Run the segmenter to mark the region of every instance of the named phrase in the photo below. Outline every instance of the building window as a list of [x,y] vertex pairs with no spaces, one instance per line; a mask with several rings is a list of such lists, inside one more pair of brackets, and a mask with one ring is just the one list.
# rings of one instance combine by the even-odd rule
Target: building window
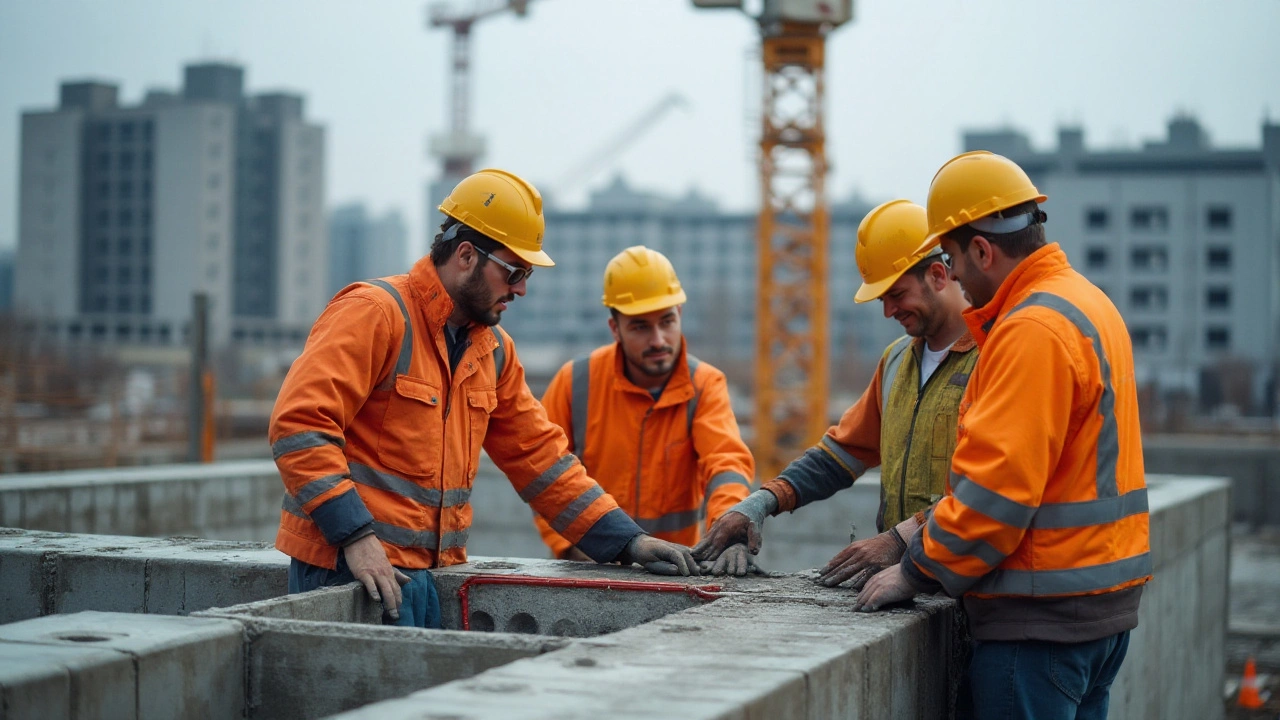
[[128,256],[132,251],[132,239],[128,236],[119,238],[117,246],[118,250],[118,254]]
[[111,137],[111,126],[107,123],[102,123],[97,126],[97,139],[101,141],[109,141]]
[[100,199],[110,199],[111,189],[110,182],[101,182],[98,186],[98,194]]
[[132,268],[128,266],[122,266],[117,269],[117,282],[120,284],[129,284],[132,280]]
[[133,223],[133,214],[131,210],[126,209],[119,211],[118,218],[118,224],[123,227],[130,227]]
[[141,126],[141,133],[144,140],[152,140],[154,128],[152,120],[145,120]]
[[132,152],[121,152],[118,158],[118,162],[119,168],[123,171],[132,171],[134,158]]
[[1207,265],[1210,270],[1230,270],[1232,263],[1232,255],[1230,247],[1210,247],[1207,251]]
[[1225,287],[1211,287],[1206,289],[1205,298],[1206,307],[1211,310],[1229,310],[1231,305],[1231,293],[1229,288]]
[[132,297],[127,295],[122,295],[117,298],[117,311],[125,313],[132,312]]
[[1086,209],[1085,216],[1085,228],[1092,231],[1101,231],[1106,230],[1109,226],[1109,214],[1106,208],[1092,207]]
[[1168,230],[1168,209],[1161,206],[1138,206],[1131,209],[1130,221],[1132,229],[1136,231],[1161,232]]
[[1166,270],[1168,265],[1168,254],[1166,248],[1154,246],[1138,246],[1131,249],[1131,266],[1134,270],[1143,271],[1153,271],[1157,272]]
[[1164,326],[1136,325],[1130,331],[1131,341],[1135,350],[1152,351],[1163,351],[1167,345],[1167,330]]
[[151,312],[151,300],[149,295],[144,295],[140,298],[139,305],[139,310],[141,313],[148,314]]
[[1095,246],[1087,248],[1086,253],[1086,268],[1092,270],[1103,270],[1107,268],[1109,260],[1109,253],[1108,248]]
[[1166,286],[1134,286],[1130,291],[1130,304],[1133,309],[1140,310],[1162,310],[1167,308],[1168,300],[1168,294]]
[[1207,328],[1205,335],[1205,345],[1207,349],[1214,350],[1226,350],[1230,349],[1230,333],[1229,329],[1220,327]]
[[1220,231],[1227,231],[1231,230],[1232,224],[1232,215],[1231,208],[1227,206],[1210,206],[1206,212],[1206,224],[1209,230]]
[[119,197],[126,200],[131,199],[133,194],[133,187],[131,182],[127,181],[122,181],[119,185]]
[[121,140],[126,141],[130,141],[134,138],[135,126],[133,122],[129,121],[126,121],[121,123],[119,127]]
[[121,324],[116,327],[116,338],[119,340],[126,340],[130,339],[132,329],[129,325]]

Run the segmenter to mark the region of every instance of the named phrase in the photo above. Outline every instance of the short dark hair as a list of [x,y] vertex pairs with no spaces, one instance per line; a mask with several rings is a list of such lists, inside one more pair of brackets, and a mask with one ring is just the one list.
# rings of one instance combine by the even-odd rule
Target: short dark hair
[[978,230],[969,225],[963,225],[947,233],[945,237],[957,243],[960,253],[966,252],[973,238],[980,235],[999,248],[1010,258],[1018,259],[1026,257],[1047,244],[1043,222],[1048,218],[1039,208],[1037,202],[1029,201],[1001,211],[997,216],[1006,218],[1026,214],[1034,214],[1031,224],[1020,230],[1004,234],[996,234]]
[[[466,242],[483,251],[479,258],[479,265],[483,266],[488,260],[484,253],[493,253],[503,246],[496,241],[453,218],[449,217],[441,225],[441,232],[436,235],[431,246],[430,255],[434,266],[439,267],[445,264],[452,256],[461,243]],[[457,230],[450,233],[450,229],[457,225]],[[448,240],[444,239],[445,235],[452,235]]]
[[941,263],[946,267],[943,253],[937,252],[923,258],[910,267],[904,274],[909,274],[915,277],[916,281],[923,281],[928,272],[928,269],[935,263]]

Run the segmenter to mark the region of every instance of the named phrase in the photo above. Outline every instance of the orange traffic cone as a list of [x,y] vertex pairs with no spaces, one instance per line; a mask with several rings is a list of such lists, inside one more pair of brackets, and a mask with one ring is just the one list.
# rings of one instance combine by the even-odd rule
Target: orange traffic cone
[[1238,706],[1247,709],[1258,709],[1263,707],[1263,701],[1259,693],[1255,661],[1253,657],[1249,657],[1245,665],[1244,672],[1238,699]]

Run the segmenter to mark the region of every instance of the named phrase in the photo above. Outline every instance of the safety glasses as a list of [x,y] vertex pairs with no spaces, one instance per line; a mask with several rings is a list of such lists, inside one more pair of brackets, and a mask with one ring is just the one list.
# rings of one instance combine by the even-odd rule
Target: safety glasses
[[535,268],[529,267],[520,267],[514,266],[489,253],[474,245],[473,249],[510,273],[506,279],[507,285],[515,285],[528,278],[532,273]]

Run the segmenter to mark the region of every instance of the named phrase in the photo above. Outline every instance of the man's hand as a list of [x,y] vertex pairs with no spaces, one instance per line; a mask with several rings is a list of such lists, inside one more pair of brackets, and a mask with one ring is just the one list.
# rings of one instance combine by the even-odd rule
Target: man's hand
[[778,503],[776,496],[767,490],[757,490],[722,515],[712,526],[706,535],[692,549],[693,556],[700,561],[715,560],[729,547],[738,544],[745,544],[747,551],[753,555],[758,554],[762,543],[761,529],[768,514],[777,509]]
[[641,564],[651,573],[665,575],[700,575],[698,565],[687,547],[655,538],[646,534],[640,534],[631,540],[624,551],[622,560]]
[[376,535],[370,534],[341,548],[353,576],[364,585],[370,597],[376,602],[381,602],[388,615],[395,620],[399,620],[399,609],[402,599],[400,586],[408,583],[412,580],[390,564],[385,551]]
[[742,576],[759,570],[754,563],[746,545],[741,543],[730,546],[722,552],[716,560],[701,560],[699,566],[703,574],[709,574],[718,576],[727,575]]
[[816,582],[827,587],[834,587],[854,577],[851,587],[859,591],[870,578],[884,568],[899,562],[907,548],[896,527],[889,530],[871,538],[851,543],[836,555],[820,571]]
[[889,604],[913,598],[917,592],[915,588],[907,579],[900,564],[895,564],[877,574],[869,580],[859,594],[854,610],[861,612],[873,612]]

